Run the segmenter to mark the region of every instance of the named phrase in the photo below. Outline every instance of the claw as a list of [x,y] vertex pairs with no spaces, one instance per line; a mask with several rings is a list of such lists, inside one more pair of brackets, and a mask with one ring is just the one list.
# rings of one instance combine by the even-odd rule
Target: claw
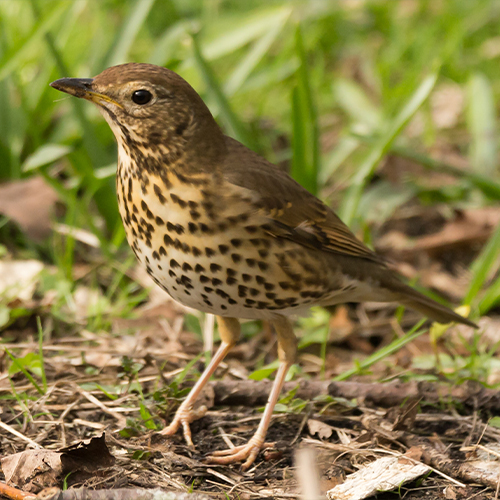
[[206,459],[209,463],[221,465],[231,464],[245,460],[244,464],[242,466],[242,470],[247,470],[254,462],[262,448],[269,448],[274,446],[274,443],[264,443],[262,438],[254,435],[249,442],[243,445],[233,448],[214,452],[213,454],[208,456]]
[[203,417],[207,411],[206,406],[202,406],[195,410],[191,408],[185,407],[183,403],[179,408],[172,422],[165,428],[159,432],[162,435],[172,436],[177,432],[180,427],[182,427],[185,441],[189,447],[194,448],[190,426],[192,422]]

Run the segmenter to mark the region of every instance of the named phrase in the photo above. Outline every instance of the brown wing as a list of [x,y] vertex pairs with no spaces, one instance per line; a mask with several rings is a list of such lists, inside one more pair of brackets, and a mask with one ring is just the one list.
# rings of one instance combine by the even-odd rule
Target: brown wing
[[268,220],[265,228],[275,236],[290,239],[302,245],[329,252],[381,262],[380,258],[360,241],[354,235],[332,210],[277,167],[233,139],[227,138],[228,153],[223,168],[223,177],[229,182],[249,191],[256,207]]

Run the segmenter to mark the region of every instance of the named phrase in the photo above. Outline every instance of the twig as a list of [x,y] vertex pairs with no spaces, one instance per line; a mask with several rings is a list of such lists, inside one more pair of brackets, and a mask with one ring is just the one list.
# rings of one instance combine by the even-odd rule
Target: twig
[[26,436],[25,436],[7,424],[3,423],[0,419],[0,428],[1,428],[27,442],[33,446],[38,449],[42,449],[43,447],[31,439]]
[[7,497],[13,500],[21,500],[36,499],[37,497],[30,493],[26,493],[22,491],[15,488],[9,486],[4,483],[0,482],[0,495]]

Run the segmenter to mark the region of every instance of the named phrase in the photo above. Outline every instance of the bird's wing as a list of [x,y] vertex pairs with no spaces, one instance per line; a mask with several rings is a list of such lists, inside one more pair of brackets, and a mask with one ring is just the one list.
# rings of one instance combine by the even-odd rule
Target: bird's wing
[[223,176],[226,181],[244,189],[261,215],[266,219],[265,229],[274,236],[292,240],[302,245],[329,252],[381,262],[380,258],[353,235],[349,229],[331,209],[277,167],[233,139],[227,138],[228,153],[223,168]]

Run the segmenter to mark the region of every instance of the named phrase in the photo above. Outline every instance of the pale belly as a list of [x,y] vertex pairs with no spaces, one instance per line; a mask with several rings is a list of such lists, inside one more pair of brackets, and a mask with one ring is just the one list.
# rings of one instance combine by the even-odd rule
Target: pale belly
[[310,256],[310,252],[295,243],[269,236],[261,226],[263,222],[253,213],[249,212],[248,203],[220,203],[215,214],[212,206],[204,207],[199,188],[169,180],[168,191],[159,178],[145,186],[126,179],[118,179],[118,201],[129,244],[154,281],[175,300],[188,307],[222,316],[251,319],[269,319],[279,315],[301,314],[315,303],[337,303],[336,296],[343,295],[352,284],[340,277],[338,285],[332,286],[332,277]]

